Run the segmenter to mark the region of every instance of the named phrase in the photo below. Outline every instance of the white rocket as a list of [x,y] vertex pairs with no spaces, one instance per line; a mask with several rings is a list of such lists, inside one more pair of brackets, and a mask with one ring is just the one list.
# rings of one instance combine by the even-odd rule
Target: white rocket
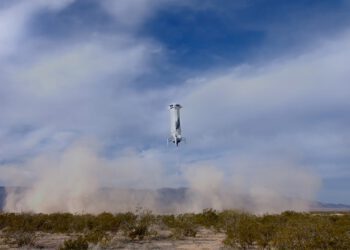
[[171,126],[170,127],[171,131],[171,135],[168,139],[168,142],[172,142],[176,144],[176,146],[184,139],[181,134],[180,115],[180,109],[183,107],[179,104],[171,104],[169,105],[170,117]]

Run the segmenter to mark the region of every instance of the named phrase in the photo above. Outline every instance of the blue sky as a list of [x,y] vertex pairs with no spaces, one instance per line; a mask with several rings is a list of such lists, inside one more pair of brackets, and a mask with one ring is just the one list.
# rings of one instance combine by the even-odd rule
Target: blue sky
[[[303,196],[330,202],[349,203],[350,177],[350,118],[347,114],[350,109],[350,73],[348,69],[350,54],[350,2],[346,0],[327,1],[229,0],[212,1],[208,0],[140,0],[102,1],[92,0],[16,1],[0,0],[0,135],[0,185],[27,185],[37,178],[34,160],[54,154],[59,157],[79,141],[95,141],[97,155],[103,159],[120,159],[132,152],[133,157],[151,160],[162,166],[162,177],[159,186],[181,186],[189,184],[181,171],[188,165],[210,165],[226,175],[243,180],[255,180],[258,188],[274,189],[281,186],[270,179],[289,178],[285,175],[273,175],[284,171],[296,176],[288,187],[296,192],[285,191],[284,195],[298,195],[307,188],[313,191],[314,197]],[[177,151],[165,146],[169,128],[167,105],[175,100],[183,105],[183,132],[188,142]],[[269,177],[258,177],[263,172],[271,173]],[[251,192],[252,188],[246,187],[242,192]],[[134,180],[126,185],[134,185]]]

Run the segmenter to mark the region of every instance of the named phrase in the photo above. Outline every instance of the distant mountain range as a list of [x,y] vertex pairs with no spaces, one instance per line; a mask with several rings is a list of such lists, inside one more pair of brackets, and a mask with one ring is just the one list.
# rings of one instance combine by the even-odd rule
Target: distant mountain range
[[[185,201],[187,188],[163,188],[156,190],[157,196],[157,202],[163,206],[170,206],[179,203],[179,204]],[[345,204],[341,204],[327,203],[315,201],[310,202],[310,207],[311,211],[350,211],[350,205]],[[155,193],[150,190],[137,190],[132,189],[128,190],[118,190],[125,193],[125,191],[137,196],[143,196],[150,193]],[[0,186],[0,211],[3,211],[5,205],[6,193],[6,188]],[[101,190],[101,193],[107,193],[114,189],[105,188]],[[16,188],[21,191],[25,190],[25,188]]]
[[331,203],[327,203],[315,201],[316,202],[312,202],[311,206],[311,210],[314,211],[350,211],[350,205],[338,203],[337,204]]

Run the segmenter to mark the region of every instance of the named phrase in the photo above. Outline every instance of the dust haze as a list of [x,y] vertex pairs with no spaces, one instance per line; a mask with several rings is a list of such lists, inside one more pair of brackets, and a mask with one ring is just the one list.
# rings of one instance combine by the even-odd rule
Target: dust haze
[[[32,160],[0,169],[1,182],[8,184],[6,200],[4,210],[10,212],[27,212],[44,213],[61,212],[82,213],[119,212],[134,211],[139,208],[148,209],[158,213],[170,213],[199,212],[206,208],[221,209],[241,209],[256,213],[275,213],[286,210],[307,211],[320,186],[320,181],[318,177],[302,168],[287,162],[274,160],[266,161],[232,160],[228,159],[218,162],[179,163],[179,172],[173,174],[166,171],[167,165],[157,153],[151,152],[138,152],[130,149],[112,158],[103,156],[98,146],[92,142],[81,141],[71,146],[62,152],[42,155]],[[176,188],[185,185],[182,195],[160,191],[165,187]],[[229,165],[229,173],[219,165],[224,163]],[[12,187],[23,187],[21,190]]]

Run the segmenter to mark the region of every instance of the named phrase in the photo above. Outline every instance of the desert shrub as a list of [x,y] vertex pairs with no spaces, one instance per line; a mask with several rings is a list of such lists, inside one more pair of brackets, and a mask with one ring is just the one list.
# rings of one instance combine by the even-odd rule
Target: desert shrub
[[163,223],[165,224],[170,228],[172,232],[172,236],[175,238],[191,237],[195,237],[198,231],[198,226],[196,222],[196,219],[194,214],[182,214],[176,216],[172,215],[164,216],[163,219]]
[[70,249],[87,249],[89,245],[89,243],[94,244],[92,245],[104,246],[108,245],[111,239],[111,238],[107,233],[107,232],[99,230],[94,230],[86,233],[74,239],[70,239],[66,240],[60,248],[61,250]]
[[0,212],[0,230],[3,230],[6,226],[6,214]]
[[231,247],[244,249],[248,249],[252,247],[254,243],[258,238],[258,225],[256,216],[248,214],[241,214],[233,224],[229,226],[226,232],[226,237],[224,241],[224,244]]
[[118,214],[116,216],[121,222],[121,223],[120,227],[124,235],[124,236],[128,236],[130,232],[135,226],[137,219],[137,215],[130,212],[126,212],[128,213]]
[[344,246],[348,246],[348,249],[350,249],[349,244],[350,246],[350,214],[348,213],[340,216],[336,216],[338,217],[337,220],[333,220],[335,230],[337,234],[337,235],[341,235],[345,238],[344,242]]
[[110,244],[112,238],[110,234],[109,234],[105,231],[98,230],[94,230],[89,232],[84,235],[84,238],[87,242],[98,246],[98,249],[102,249],[107,248]]
[[154,235],[156,232],[151,231],[150,229],[152,225],[155,221],[155,217],[151,212],[147,211],[143,211],[137,215],[130,213],[123,214],[123,219],[125,220],[122,220],[121,227],[123,231],[125,236],[128,236],[131,240],[135,240],[137,238],[138,240],[142,240],[147,236]]
[[73,215],[69,213],[54,213],[49,215],[47,219],[47,224],[44,226],[46,227],[45,229],[50,232],[53,233],[62,233],[73,232],[72,226],[74,218],[74,215]]
[[79,236],[79,237],[75,239],[71,239],[65,240],[63,244],[59,249],[62,250],[83,250],[88,249],[88,242],[83,236]]
[[310,231],[312,228],[307,224],[305,220],[291,220],[287,222],[284,226],[278,228],[277,232],[273,240],[273,246],[279,249],[309,249],[311,246],[312,234]]
[[28,213],[20,214],[10,213],[5,215],[3,223],[7,232],[15,232],[19,231],[24,232],[31,232],[35,231],[35,225],[33,222],[33,216],[30,214],[26,214]]
[[218,214],[218,218],[217,229],[220,231],[227,232],[228,229],[233,227],[232,226],[233,224],[234,226],[242,213],[235,210],[225,210],[219,213]]
[[90,243],[97,244],[100,242],[109,240],[110,238],[108,234],[104,231],[100,230],[93,230],[95,231],[90,231],[85,234],[84,237],[85,240]]
[[257,228],[257,237],[256,242],[259,247],[263,249],[269,249],[272,241],[276,233],[276,231],[279,225],[279,221],[278,216],[274,215],[265,215],[257,219],[257,223],[258,221]]
[[218,228],[219,220],[219,216],[216,210],[210,209],[204,209],[202,213],[198,214],[195,215],[195,222],[198,224],[207,228],[212,228],[210,227],[217,228]]
[[43,231],[47,232],[51,230],[52,230],[52,226],[49,222],[48,217],[49,219],[49,215],[45,214],[35,214],[37,215],[32,215],[33,219],[33,226],[35,229],[35,231]]
[[161,217],[160,215],[160,220],[163,226],[164,224],[165,226],[165,227],[169,228],[173,228],[175,225],[175,215],[162,215]]
[[65,232],[71,233],[73,232],[78,233],[82,233],[86,231],[94,230],[96,228],[97,224],[96,220],[96,216],[89,214],[84,214],[80,215],[72,215],[71,220],[66,222],[67,227],[67,231]]
[[16,244],[20,247],[25,246],[33,246],[35,245],[35,241],[36,237],[35,238],[35,233],[25,232],[21,233],[16,233],[15,236],[15,240]]
[[106,231],[117,232],[119,229],[122,222],[122,216],[117,216],[119,215],[113,216],[113,214],[104,212],[104,213],[99,214],[96,218],[97,224],[97,228],[100,230]]
[[129,223],[135,216],[131,213],[118,214],[114,215],[109,213],[102,213],[96,216],[88,214],[79,215],[75,215],[68,213],[37,214],[30,214],[24,213],[20,214],[10,213],[0,214],[0,230],[14,231],[34,232],[39,231],[51,233],[83,233],[87,231],[99,230],[115,232],[118,231],[122,223]]
[[348,231],[336,226],[334,220],[329,216],[322,215],[320,216],[312,216],[304,214],[303,216],[295,216],[287,221],[284,225],[279,227],[273,241],[273,246],[279,249],[350,249],[350,240],[349,231]]
[[7,232],[5,235],[4,239],[5,243],[10,245],[14,245],[18,247],[30,246],[34,246],[35,244],[36,236],[34,232],[30,232],[19,231],[15,232]]

